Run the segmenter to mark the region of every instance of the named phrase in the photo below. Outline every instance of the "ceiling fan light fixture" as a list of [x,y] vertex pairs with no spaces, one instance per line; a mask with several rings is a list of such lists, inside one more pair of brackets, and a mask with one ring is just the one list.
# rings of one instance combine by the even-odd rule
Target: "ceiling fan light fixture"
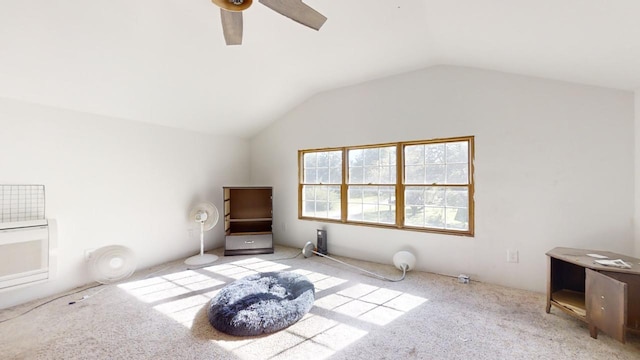
[[245,10],[252,5],[253,0],[211,0],[213,4],[214,4],[222,9],[233,12],[240,12]]
[[[225,41],[227,45],[241,45],[243,34],[243,17],[242,12],[252,5],[253,0],[211,0],[213,4],[220,8],[221,20]],[[259,0],[259,2],[274,11],[312,29],[319,30],[327,19],[325,16],[307,5],[301,0]]]

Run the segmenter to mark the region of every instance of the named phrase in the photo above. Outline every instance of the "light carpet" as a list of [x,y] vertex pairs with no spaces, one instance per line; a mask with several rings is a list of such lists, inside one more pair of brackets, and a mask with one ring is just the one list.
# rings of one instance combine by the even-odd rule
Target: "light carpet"
[[[188,269],[181,260],[137,272],[130,278],[117,284],[96,286],[65,296],[54,296],[0,311],[0,359],[357,359],[640,359],[640,335],[629,334],[625,345],[601,333],[597,339],[591,339],[586,324],[555,309],[549,314],[545,313],[545,294],[519,290],[473,281],[468,284],[459,283],[457,278],[416,271],[409,272],[405,280],[398,282],[387,282],[321,257],[303,258],[299,249],[277,246],[274,254],[222,257],[210,266],[199,269]],[[267,271],[292,271],[306,275],[316,287],[316,300],[313,307],[300,321],[276,333],[255,337],[234,337],[217,331],[208,323],[206,310],[209,300],[225,285],[249,274]],[[388,277],[400,277],[401,272],[391,266],[337,257],[343,261]],[[217,249],[213,254],[222,255],[222,249]]]

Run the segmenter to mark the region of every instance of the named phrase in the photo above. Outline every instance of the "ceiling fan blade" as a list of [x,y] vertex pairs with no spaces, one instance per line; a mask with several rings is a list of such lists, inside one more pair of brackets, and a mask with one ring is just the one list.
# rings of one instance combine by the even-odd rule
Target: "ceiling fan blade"
[[242,45],[243,29],[243,19],[242,12],[234,12],[225,10],[221,8],[221,19],[225,41],[227,45]]
[[259,0],[259,2],[277,12],[315,30],[319,30],[327,19],[326,17],[302,2],[302,0]]

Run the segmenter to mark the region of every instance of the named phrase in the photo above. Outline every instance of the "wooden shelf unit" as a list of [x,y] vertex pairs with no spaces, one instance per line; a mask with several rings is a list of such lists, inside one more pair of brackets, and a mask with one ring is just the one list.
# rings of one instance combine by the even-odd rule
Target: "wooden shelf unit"
[[225,247],[225,255],[234,255],[268,253],[273,253],[272,226],[272,198],[273,192],[271,187],[245,187],[223,187],[224,199]]
[[[596,339],[599,330],[624,343],[626,332],[630,331],[640,333],[640,259],[604,251],[567,248],[558,247],[547,252],[548,264],[547,301],[546,312],[550,314],[551,306],[555,307],[570,315],[587,323],[592,337]],[[587,254],[596,254],[604,256],[612,260],[621,259],[630,264],[633,268],[627,269],[601,265],[595,262],[596,258]]]

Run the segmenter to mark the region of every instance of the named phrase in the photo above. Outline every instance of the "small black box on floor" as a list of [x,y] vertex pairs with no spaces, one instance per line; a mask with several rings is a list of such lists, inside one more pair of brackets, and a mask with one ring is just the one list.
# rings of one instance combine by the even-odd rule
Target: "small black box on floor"
[[327,235],[326,230],[322,230],[318,229],[317,232],[317,252],[322,253],[320,254],[326,255],[328,254],[327,247]]

